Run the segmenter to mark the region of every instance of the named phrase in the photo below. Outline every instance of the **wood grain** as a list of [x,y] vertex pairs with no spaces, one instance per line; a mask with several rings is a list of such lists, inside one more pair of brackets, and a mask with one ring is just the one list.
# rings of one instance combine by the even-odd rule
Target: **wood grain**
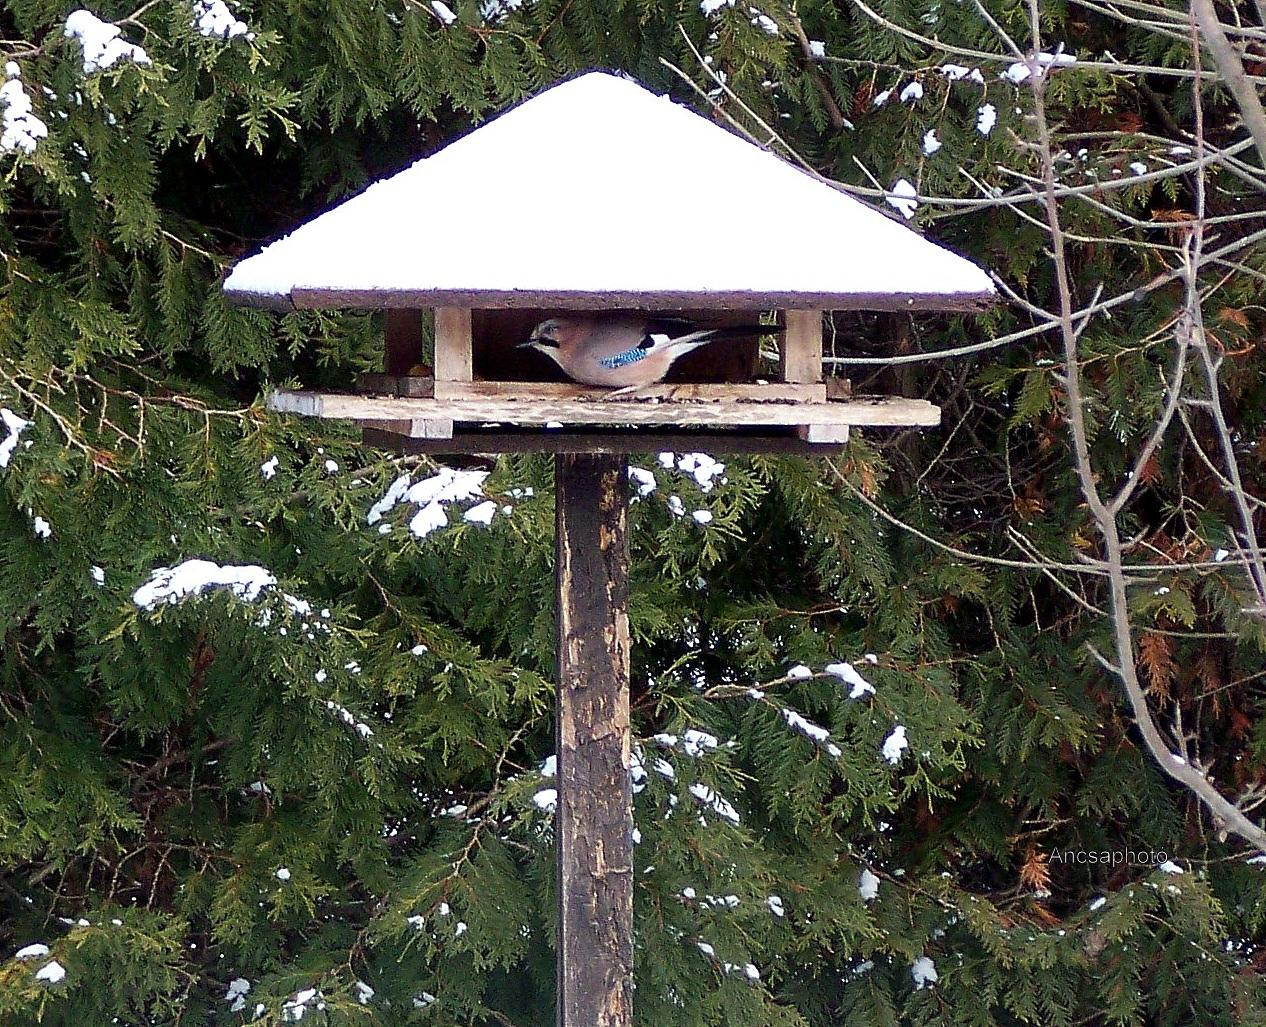
[[459,422],[543,425],[556,421],[568,425],[665,425],[736,426],[828,424],[888,427],[907,426],[936,426],[940,420],[940,409],[926,400],[897,397],[858,397],[836,402],[784,403],[602,401],[578,398],[519,402],[508,398],[450,400],[299,391],[276,391],[268,397],[268,407],[277,412],[353,420],[394,420],[420,418],[441,418]]
[[646,429],[610,430],[556,430],[518,431],[499,429],[484,430],[456,428],[451,439],[443,440],[413,438],[377,427],[375,422],[364,422],[363,437],[366,444],[403,455],[489,455],[501,453],[575,453],[650,454],[666,451],[704,451],[715,454],[734,453],[772,453],[809,456],[829,455],[840,451],[842,445],[833,443],[813,443],[799,437],[797,428],[768,428],[760,431],[746,430],[701,431],[686,429],[650,430]]
[[822,378],[822,367],[823,311],[819,309],[813,310],[793,309],[786,311],[786,330],[780,346],[780,370],[783,381],[788,383],[807,382],[820,382]]
[[473,376],[473,347],[472,312],[469,307],[437,307],[435,311],[435,379],[440,380],[470,382]]
[[561,1027],[632,1027],[633,961],[632,815],[631,811],[629,691],[630,639],[628,616],[627,461],[621,456],[566,454],[556,457],[556,594],[558,631],[557,770],[558,796],[554,822],[557,842],[558,904],[557,1024]]

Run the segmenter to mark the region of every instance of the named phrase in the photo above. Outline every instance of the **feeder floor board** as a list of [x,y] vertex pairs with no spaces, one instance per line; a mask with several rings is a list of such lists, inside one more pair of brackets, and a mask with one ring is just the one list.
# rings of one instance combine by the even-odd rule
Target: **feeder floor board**
[[507,431],[498,429],[455,429],[451,438],[428,438],[412,437],[367,423],[362,426],[365,444],[405,455],[491,455],[501,453],[573,453],[640,454],[667,451],[677,452],[703,450],[712,453],[759,453],[816,456],[830,455],[842,451],[846,439],[822,443],[801,438],[796,429],[772,428],[762,431],[740,430],[723,431],[619,429],[594,431],[568,430]]
[[940,424],[940,408],[925,400],[899,397],[861,397],[829,402],[657,401],[628,396],[608,399],[572,398],[520,401],[506,397],[451,399],[370,396],[352,393],[330,393],[299,391],[280,391],[270,394],[267,406],[276,412],[355,421],[443,420],[479,424],[495,423],[522,426],[566,425],[757,426],[839,425],[885,427],[931,427]]

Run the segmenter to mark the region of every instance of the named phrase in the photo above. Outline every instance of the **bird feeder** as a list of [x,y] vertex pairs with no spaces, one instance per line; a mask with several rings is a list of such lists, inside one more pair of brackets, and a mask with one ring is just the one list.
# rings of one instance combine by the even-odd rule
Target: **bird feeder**
[[[454,453],[524,451],[642,452],[675,447],[801,451],[839,447],[851,426],[934,426],[939,410],[921,399],[852,396],[843,382],[822,375],[822,313],[831,310],[971,310],[992,302],[995,290],[983,270],[873,209],[672,101],[613,74],[589,73],[547,90],[306,224],[234,268],[224,287],[235,302],[281,309],[369,308],[386,310],[384,373],[362,376],[355,392],[275,392],[269,402],[274,410],[361,422],[376,440],[406,450]],[[758,378],[757,340],[715,343],[680,360],[668,381],[623,396],[570,382],[542,355],[515,349],[536,323],[555,315],[620,311],[670,314],[709,326],[753,323],[762,317],[781,328],[777,373]],[[433,350],[424,349],[424,318],[433,311]]]
[[[823,317],[831,310],[973,310],[995,299],[984,271],[859,201],[627,78],[592,72],[555,86],[316,218],[237,266],[224,284],[232,301],[281,310],[356,308],[386,311],[383,372],[362,376],[354,392],[278,391],[268,399],[273,410],[360,422],[369,442],[408,453],[556,452],[558,655],[558,1021],[561,1027],[629,1027],[632,1001],[632,828],[629,762],[627,567],[627,453],[675,449],[813,453],[839,449],[852,426],[935,426],[940,410],[921,398],[851,395],[845,381],[822,377]],[[517,348],[541,320],[578,315],[670,315],[710,327],[768,323],[778,369],[761,375],[758,338],[711,343],[679,360],[665,381],[623,394],[567,381],[545,356]]]

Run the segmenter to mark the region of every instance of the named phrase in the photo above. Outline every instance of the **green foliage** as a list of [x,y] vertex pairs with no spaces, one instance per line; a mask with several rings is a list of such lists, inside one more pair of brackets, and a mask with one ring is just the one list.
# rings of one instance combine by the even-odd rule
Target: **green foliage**
[[[97,9],[151,57],[84,76],[79,42],[64,36],[65,5],[13,0],[1,15],[4,43],[49,134],[31,153],[0,153],[0,407],[25,420],[0,479],[0,1024],[257,1023],[540,1025],[553,1024],[553,840],[543,765],[553,749],[553,471],[537,456],[500,459],[482,486],[498,508],[487,528],[449,510],[447,526],[416,539],[407,502],[369,524],[368,510],[400,474],[425,478],[432,465],[368,452],[350,430],[267,416],[259,398],[275,382],[337,388],[376,363],[381,325],[370,315],[266,314],[227,306],[218,283],[238,257],[558,78],[595,65],[621,69],[692,104],[702,101],[661,59],[683,69],[741,127],[770,126],[820,173],[861,188],[908,178],[921,194],[956,202],[1019,189],[1036,172],[1029,93],[998,76],[1012,61],[974,6],[874,3],[899,32],[845,3],[731,3],[705,15],[696,0],[458,0],[451,25],[430,3],[249,3],[237,12],[254,34],[225,41],[198,34],[185,0]],[[1015,566],[1034,550],[1073,568],[1096,547],[1068,455],[1057,339],[1037,331],[982,357],[853,373],[857,390],[927,395],[945,407],[944,431],[857,438],[837,461],[733,458],[711,487],[651,456],[635,461],[657,479],[632,505],[633,716],[644,780],[636,798],[637,1019],[655,1025],[1235,1025],[1266,1022],[1258,944],[1266,925],[1260,866],[1200,828],[1201,813],[1142,753],[1111,678],[1084,648],[1109,649],[1099,578],[1065,569],[1046,577]],[[1261,780],[1263,630],[1237,573],[1212,555],[1235,544],[1235,509],[1192,447],[1165,442],[1127,516],[1139,563],[1205,559],[1199,576],[1144,569],[1131,580],[1130,603],[1154,700],[1184,724],[1227,795]],[[1106,189],[1133,161],[1173,166],[1169,121],[1191,127],[1190,96],[1142,78],[1075,68],[1049,78],[1060,181],[1096,191],[1063,203],[1077,303],[1145,287],[1175,261],[1175,233],[1115,222],[1113,212],[1177,225],[1193,203],[1184,178]],[[1122,479],[1166,399],[1177,288],[1143,290],[1080,337],[1094,459],[1104,485]],[[1207,326],[1226,356],[1221,389],[1259,495],[1264,402],[1259,245],[1219,270]],[[1054,288],[1040,204],[968,206],[923,203],[913,223],[993,269],[1027,302],[1050,305]],[[836,354],[953,348],[1031,327],[1025,306],[1006,303],[978,318],[837,314]],[[1043,33],[1079,51],[1185,67],[1186,43],[1043,3]],[[193,558],[266,568],[277,580],[249,601],[224,592],[141,610],[133,596],[155,570]],[[1187,871],[1063,858],[1063,853],[1163,852]],[[1243,181],[1218,172],[1209,195],[1219,214],[1249,208]],[[945,74],[953,46],[997,55],[974,76]],[[1022,5],[987,4],[1008,33],[1027,38]],[[860,695],[825,666],[848,660],[875,689]],[[777,237],[777,218],[752,210],[754,249]],[[883,752],[898,724],[910,744],[892,763]],[[1207,118],[1219,146],[1232,140],[1231,118]],[[939,976],[920,988],[911,971],[926,956]],[[1234,219],[1220,226],[1220,242],[1250,229]],[[976,127],[987,102],[998,119],[987,135]],[[8,957],[39,941],[49,955]],[[54,959],[65,980],[36,977]]]

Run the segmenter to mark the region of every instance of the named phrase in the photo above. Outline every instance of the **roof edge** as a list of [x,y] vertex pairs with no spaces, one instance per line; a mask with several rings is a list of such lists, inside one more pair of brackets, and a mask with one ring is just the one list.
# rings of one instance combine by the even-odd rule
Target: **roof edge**
[[944,294],[828,293],[788,291],[718,291],[704,292],[684,290],[648,291],[506,290],[374,290],[295,288],[285,295],[226,289],[227,299],[239,305],[284,311],[299,309],[386,309],[448,307],[495,309],[565,309],[588,310],[621,309],[794,309],[969,312],[987,309],[999,299],[994,290]]

